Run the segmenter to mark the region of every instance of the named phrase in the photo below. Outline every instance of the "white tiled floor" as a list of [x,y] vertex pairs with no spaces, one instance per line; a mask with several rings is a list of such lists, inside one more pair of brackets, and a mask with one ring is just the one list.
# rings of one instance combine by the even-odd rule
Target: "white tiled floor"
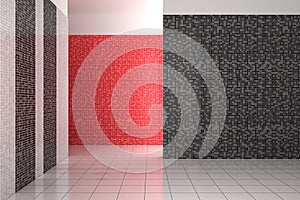
[[[149,173],[140,173],[136,174],[120,172],[116,170],[109,168],[93,158],[82,146],[72,146],[70,149],[70,156],[64,161],[24,188],[9,200],[17,199],[28,200],[34,199],[41,200],[119,200],[300,200],[300,160],[179,160],[164,169]],[[146,162],[148,165],[131,164],[133,168],[144,166],[146,167],[151,164]]]

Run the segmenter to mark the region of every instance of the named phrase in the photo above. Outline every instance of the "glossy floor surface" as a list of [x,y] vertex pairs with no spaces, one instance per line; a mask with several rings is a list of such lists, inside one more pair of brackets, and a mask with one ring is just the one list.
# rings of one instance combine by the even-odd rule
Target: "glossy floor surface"
[[[96,159],[82,146],[70,146],[70,155],[68,158],[24,188],[11,198],[11,200],[16,199],[29,200],[33,199],[44,200],[117,200],[242,200],[300,200],[300,160],[177,160],[167,166],[159,168],[163,163],[162,156],[148,159],[147,154],[142,154],[139,160],[131,159],[124,159],[117,155],[112,155],[116,157],[108,162],[113,166],[108,167]],[[139,148],[133,147],[127,148],[134,151],[144,151],[148,152],[160,147],[151,146]],[[105,155],[110,155],[112,151],[105,151]],[[119,170],[112,169],[111,167],[120,168]],[[136,169],[139,173],[133,173]],[[140,172],[144,169],[144,173]]]

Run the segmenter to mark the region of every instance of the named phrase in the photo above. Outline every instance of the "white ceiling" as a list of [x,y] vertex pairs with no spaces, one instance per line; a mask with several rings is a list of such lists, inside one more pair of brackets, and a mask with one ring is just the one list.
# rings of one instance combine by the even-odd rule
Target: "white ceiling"
[[[70,34],[119,34],[138,29],[152,28],[162,30],[155,33],[162,34],[163,22],[163,13],[166,14],[300,14],[300,0],[69,0],[69,30]],[[55,1],[67,1],[65,0],[52,0]]]
[[[110,14],[114,13],[123,14],[128,13],[126,14],[149,12],[154,11],[161,8],[164,3],[164,13],[193,14],[236,13],[255,13],[293,13],[297,14],[300,10],[300,0],[69,0],[69,13],[72,14],[95,13]],[[67,1],[65,0],[52,0],[55,1]]]
[[[147,10],[155,9],[156,8],[151,5],[162,2],[164,0],[69,0],[69,14],[81,14],[85,13],[89,14],[93,13],[102,14],[110,14],[114,13],[123,14],[141,13]],[[160,7],[160,5],[157,5],[157,7]]]
[[164,14],[300,14],[300,0],[164,0]]
[[163,14],[163,0],[69,0],[69,34],[121,34],[135,30],[149,28],[153,31],[147,31],[140,34],[162,34]]

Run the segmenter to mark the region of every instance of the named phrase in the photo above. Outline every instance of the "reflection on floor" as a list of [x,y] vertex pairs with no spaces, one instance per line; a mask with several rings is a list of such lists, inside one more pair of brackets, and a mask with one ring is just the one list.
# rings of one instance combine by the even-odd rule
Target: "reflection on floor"
[[[122,172],[108,167],[98,161],[86,151],[83,146],[70,146],[70,155],[67,159],[27,186],[10,199],[15,199],[30,200],[28,199],[49,200],[67,199],[76,200],[166,200],[258,200],[300,200],[300,160],[179,160],[165,168],[153,172],[143,173],[138,173]],[[146,159],[140,163],[130,159],[131,162],[124,163],[127,169],[141,169],[143,165],[146,171],[148,166],[157,166],[162,164],[162,162],[151,163]],[[157,147],[150,147],[147,151],[154,148]],[[121,159],[117,155],[116,158]]]

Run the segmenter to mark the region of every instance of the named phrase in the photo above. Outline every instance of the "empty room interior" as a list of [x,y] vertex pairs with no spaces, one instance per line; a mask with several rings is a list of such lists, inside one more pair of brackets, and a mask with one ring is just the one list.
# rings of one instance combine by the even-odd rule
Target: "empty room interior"
[[0,200],[300,200],[300,0],[295,0],[0,0],[0,7],[0,173]]

